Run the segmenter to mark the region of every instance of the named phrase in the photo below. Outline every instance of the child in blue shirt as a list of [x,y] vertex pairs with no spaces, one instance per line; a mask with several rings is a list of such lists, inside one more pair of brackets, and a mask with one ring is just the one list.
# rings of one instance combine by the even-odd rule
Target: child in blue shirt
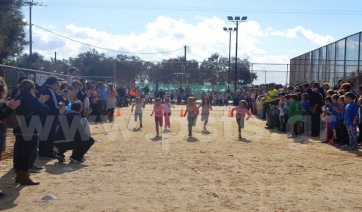
[[290,99],[290,95],[286,95],[283,97],[284,103],[281,104],[281,108],[283,109],[283,113],[281,126],[280,131],[285,132],[286,132],[286,126],[288,125],[286,125],[289,118],[289,113],[290,101],[289,103]]
[[358,107],[356,103],[355,102],[356,96],[351,92],[347,92],[344,96],[345,103],[348,103],[345,107],[344,114],[344,125],[346,126],[348,134],[349,140],[349,146],[344,148],[343,149],[351,151],[356,151],[358,150],[357,146],[358,136],[357,131],[358,117],[359,119],[358,111]]
[[348,147],[349,143],[349,141],[347,129],[345,125],[344,124],[344,110],[346,103],[345,105],[344,99],[344,95],[340,95],[338,99],[338,107],[335,107],[331,109],[337,112],[338,129],[336,131],[337,136],[339,139],[339,143],[335,143],[336,145],[337,146]]
[[311,136],[311,112],[310,108],[309,101],[308,102],[309,97],[308,93],[303,93],[301,96],[301,100],[303,120],[304,131],[306,136]]

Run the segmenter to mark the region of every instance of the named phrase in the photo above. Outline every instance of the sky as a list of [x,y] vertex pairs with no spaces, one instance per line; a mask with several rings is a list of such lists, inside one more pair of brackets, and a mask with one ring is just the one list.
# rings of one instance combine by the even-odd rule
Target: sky
[[[228,21],[227,16],[248,16],[247,21],[239,24],[238,37],[238,58],[247,59],[253,64],[251,69],[258,74],[258,79],[254,83],[274,82],[284,84],[288,81],[287,70],[290,59],[361,31],[362,21],[362,1],[358,0],[339,1],[335,0],[260,0],[256,1],[236,0],[221,1],[209,0],[185,0],[181,1],[165,0],[158,0],[148,1],[144,0],[124,1],[104,0],[100,1],[90,0],[38,0],[39,5],[32,8],[33,38],[33,52],[37,52],[49,59],[57,52],[57,59],[67,59],[94,48],[99,52],[113,57],[118,54],[135,55],[146,61],[159,61],[184,55],[184,46],[187,45],[187,59],[194,59],[200,62],[216,53],[224,57],[229,57],[229,33],[223,31],[223,27],[236,27],[235,23]],[[236,43],[236,32],[231,34],[231,57],[235,57]],[[25,5],[22,9],[26,21],[29,22],[29,7]],[[29,47],[25,47],[24,53],[29,53]]]

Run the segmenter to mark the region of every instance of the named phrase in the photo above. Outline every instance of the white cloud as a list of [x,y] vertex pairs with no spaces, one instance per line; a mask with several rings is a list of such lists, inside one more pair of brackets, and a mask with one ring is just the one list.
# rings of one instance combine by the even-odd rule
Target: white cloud
[[[65,30],[61,30],[53,26],[43,26],[43,27],[78,41],[100,47],[126,52],[141,52],[145,53],[156,52],[162,52],[179,49],[179,51],[163,54],[151,54],[153,55],[141,54],[137,55],[142,59],[156,61],[173,57],[183,56],[184,52],[182,48],[186,45],[191,49],[187,54],[187,59],[194,59],[200,62],[214,53],[218,53],[225,57],[229,56],[229,34],[223,31],[223,27],[236,27],[233,23],[227,22],[217,17],[206,18],[199,16],[194,19],[198,22],[191,24],[181,19],[177,20],[164,16],[160,16],[154,21],[148,23],[145,27],[145,31],[141,33],[117,34],[97,30],[90,27],[78,26],[72,23],[65,26]],[[250,62],[259,63],[289,63],[289,59],[295,55],[296,50],[293,50],[293,46],[286,46],[287,52],[282,54],[270,52],[267,48],[267,43],[264,39],[269,39],[271,34],[274,39],[278,39],[281,44],[287,37],[301,43],[306,40],[317,45],[324,45],[333,41],[333,39],[330,35],[323,36],[299,26],[284,31],[276,30],[270,27],[262,29],[259,23],[251,20],[239,25],[238,52],[238,58],[248,58]],[[65,39],[35,27],[33,29],[33,51],[39,52],[47,58],[52,57],[56,50],[58,58],[64,58],[75,57],[80,53],[87,51],[93,47],[88,46]],[[271,76],[273,81],[280,83],[285,83],[285,73],[280,72],[276,72]],[[258,69],[286,70],[285,66],[259,66]],[[235,31],[231,39],[231,56],[235,57]],[[96,48],[98,52],[104,53],[110,56],[114,56],[121,53],[104,50]],[[262,76],[259,76],[258,83],[263,83]]]
[[321,46],[326,45],[334,41],[333,37],[329,35],[324,36],[314,32],[311,30],[304,29],[302,26],[298,26],[291,29],[289,29],[282,31],[274,30],[273,28],[269,27],[267,28],[266,33],[279,36],[291,38],[301,38],[308,41],[309,42],[317,44]]

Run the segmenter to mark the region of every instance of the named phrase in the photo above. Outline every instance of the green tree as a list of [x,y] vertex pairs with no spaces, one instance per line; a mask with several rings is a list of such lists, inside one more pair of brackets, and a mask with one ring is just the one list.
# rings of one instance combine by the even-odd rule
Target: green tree
[[114,70],[113,72],[114,64],[114,60],[111,59],[106,57],[104,53],[100,54],[94,49],[91,50],[84,53],[80,53],[76,58],[69,58],[69,60],[70,64],[78,69],[79,69],[79,75],[86,76],[114,76]]
[[238,59],[238,69],[237,80],[238,84],[243,85],[252,84],[254,80],[258,79],[257,78],[257,74],[253,72],[250,71],[250,63],[247,59],[243,59],[243,60]]
[[0,3],[0,63],[5,63],[11,60],[11,58],[21,53],[24,47],[27,43],[25,37],[24,27],[26,24],[23,20],[23,16],[20,9],[23,3],[22,0],[1,0]]
[[200,66],[199,76],[200,80],[199,82],[202,84],[210,84],[214,85],[224,83],[224,79],[219,77],[221,76],[220,72],[222,68],[224,65],[220,62],[222,62],[221,57],[219,54],[215,53],[208,58],[203,61]]
[[116,56],[115,60],[124,64],[125,65],[135,68],[135,81],[141,82],[145,82],[145,81],[148,77],[148,72],[150,65],[152,68],[152,63],[142,61],[138,56],[131,56],[120,54]]
[[[15,66],[23,68],[27,68],[36,70],[40,70],[41,69],[45,71],[52,72],[54,68],[52,65],[51,61],[47,60],[44,59],[44,56],[36,52],[33,52],[31,59],[28,54],[23,54],[18,56],[15,61]],[[31,65],[29,68],[29,61]]]

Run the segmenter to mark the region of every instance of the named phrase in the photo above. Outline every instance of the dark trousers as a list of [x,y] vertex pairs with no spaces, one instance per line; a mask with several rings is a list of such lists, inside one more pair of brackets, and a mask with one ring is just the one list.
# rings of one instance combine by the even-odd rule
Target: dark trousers
[[35,161],[37,157],[39,144],[39,140],[38,140],[34,149],[30,157],[30,169],[33,165],[34,166]]
[[25,141],[23,136],[21,135],[15,135],[15,140],[14,149],[17,153],[14,159],[14,168],[17,170],[28,172],[29,170],[30,165],[31,161],[31,156],[38,142],[39,138],[37,135],[31,136],[33,137],[29,140]]
[[347,129],[345,125],[344,124],[344,120],[339,120],[338,122],[339,124],[339,128],[336,132],[338,138],[340,138],[341,143],[345,145],[349,145],[349,138]]
[[320,116],[318,112],[317,112],[313,114],[311,114],[311,134],[314,138],[315,137],[320,135]]
[[101,115],[101,116],[106,114],[107,106],[107,101],[105,100],[100,100],[98,101],[99,107],[99,115]]
[[120,96],[118,100],[118,104],[116,104],[120,107],[123,107],[124,105],[125,96]]
[[107,116],[109,117],[113,117],[114,115],[115,109],[114,108],[111,108],[107,109]]
[[277,115],[276,117],[274,106],[278,103],[276,102],[269,102],[265,104],[266,108],[267,117],[267,121],[266,126],[269,128],[274,128],[276,123]]
[[229,102],[229,100],[227,99],[224,100],[224,105],[227,106],[228,106]]
[[92,109],[92,113],[90,115],[96,116],[96,118],[95,122],[100,122],[101,120],[99,114],[99,105],[97,104],[90,104],[90,108]]
[[[50,157],[53,155],[54,139],[55,134],[58,123],[58,117],[54,115],[52,116],[55,116],[47,138],[48,139],[44,140],[43,139],[39,141],[39,157]],[[48,117],[45,117],[45,121],[46,119]],[[48,133],[44,131],[43,133]]]
[[359,123],[358,126],[359,133],[358,138],[358,143],[361,143],[362,141],[362,123]]
[[281,130],[284,132],[286,132],[287,128],[287,122],[289,118],[289,114],[284,114],[281,119],[282,123],[281,124]]
[[94,143],[94,140],[91,136],[88,141],[84,141],[80,140],[76,141],[71,141],[59,143],[55,143],[55,145],[58,149],[59,151],[58,155],[64,157],[64,153],[68,150],[73,150],[71,157],[72,158],[76,160],[81,161],[82,158],[88,151]]

